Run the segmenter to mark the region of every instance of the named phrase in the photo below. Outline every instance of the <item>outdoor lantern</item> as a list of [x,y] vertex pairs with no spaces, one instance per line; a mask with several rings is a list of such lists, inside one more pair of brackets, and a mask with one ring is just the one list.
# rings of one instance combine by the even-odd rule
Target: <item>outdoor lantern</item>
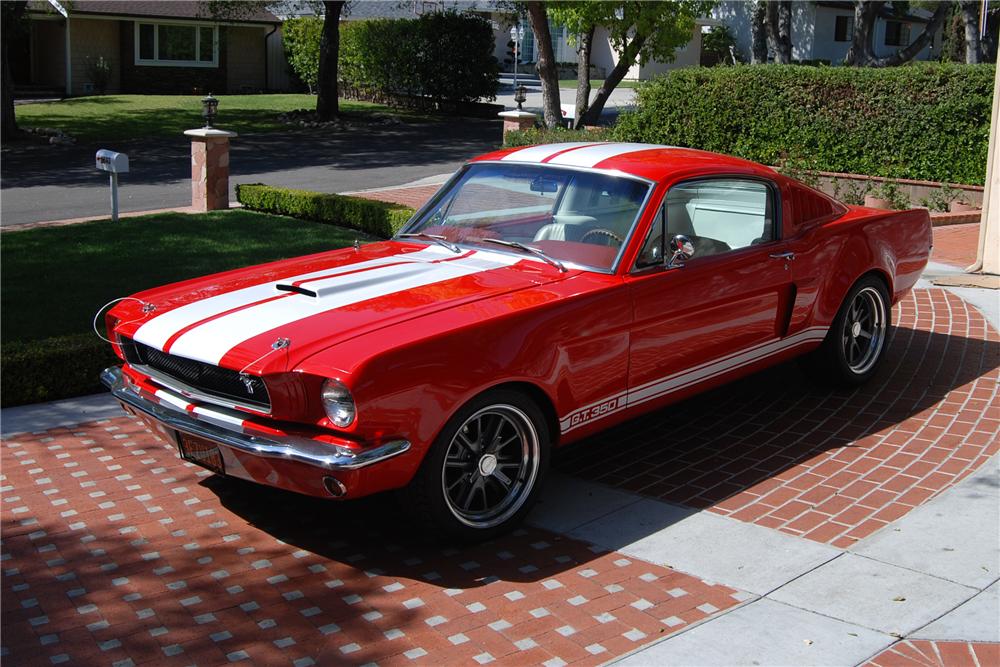
[[518,111],[523,111],[522,105],[526,100],[526,95],[527,91],[525,85],[519,85],[515,91],[514,100],[517,104]]
[[202,99],[203,109],[202,115],[205,119],[205,128],[210,130],[213,126],[213,122],[217,114],[217,110],[219,102],[218,99],[214,98],[210,92],[206,97]]

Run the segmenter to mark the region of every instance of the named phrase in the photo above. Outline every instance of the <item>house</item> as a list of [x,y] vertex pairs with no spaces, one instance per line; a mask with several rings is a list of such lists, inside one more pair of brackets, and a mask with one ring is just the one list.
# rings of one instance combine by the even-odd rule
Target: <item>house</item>
[[202,2],[181,0],[161,1],[74,0],[63,4],[55,0],[36,0],[29,2],[27,27],[11,50],[11,68],[16,90],[23,92],[50,92],[63,95],[88,95],[97,92],[91,71],[93,63],[102,58],[110,67],[107,93],[185,94],[258,92],[272,88],[273,70],[269,72],[269,60],[275,60],[273,52],[282,48],[280,40],[268,39],[280,28],[280,21],[268,11],[244,11],[222,20],[209,16]]
[[[847,1],[792,2],[792,60],[797,61],[817,61],[835,65],[843,62],[851,45],[854,28],[854,3]],[[932,13],[920,8],[898,14],[887,6],[881,10],[874,27],[874,54],[879,57],[887,56],[906,46],[923,31]],[[747,63],[751,60],[751,22],[752,4],[736,0],[727,0],[717,4],[710,15],[729,28],[736,41],[736,51]],[[939,28],[928,46],[916,56],[915,60],[936,60],[940,54],[942,32]]]

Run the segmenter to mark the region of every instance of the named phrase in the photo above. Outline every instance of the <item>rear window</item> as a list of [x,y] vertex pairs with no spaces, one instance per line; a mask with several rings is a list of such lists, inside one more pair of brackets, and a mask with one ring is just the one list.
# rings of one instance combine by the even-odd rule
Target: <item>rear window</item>
[[800,226],[806,227],[823,222],[843,214],[846,210],[841,204],[809,188],[796,184],[790,184],[789,189],[789,200],[792,210],[792,219]]

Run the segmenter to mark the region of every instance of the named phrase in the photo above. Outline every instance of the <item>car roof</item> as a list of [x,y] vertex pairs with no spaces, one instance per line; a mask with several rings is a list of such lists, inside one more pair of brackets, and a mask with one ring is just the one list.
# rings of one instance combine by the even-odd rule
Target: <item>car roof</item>
[[567,142],[503,149],[479,156],[471,162],[488,161],[499,161],[526,164],[541,164],[617,171],[657,182],[687,178],[703,174],[743,174],[774,178],[778,175],[773,169],[747,160],[706,151],[653,144],[605,142]]

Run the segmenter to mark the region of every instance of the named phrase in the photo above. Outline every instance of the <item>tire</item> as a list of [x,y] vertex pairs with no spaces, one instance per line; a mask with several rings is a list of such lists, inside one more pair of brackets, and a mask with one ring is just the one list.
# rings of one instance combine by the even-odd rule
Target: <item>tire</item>
[[537,405],[522,393],[502,389],[487,392],[469,402],[450,420],[430,448],[414,478],[402,493],[407,507],[429,531],[447,539],[462,542],[475,542],[487,540],[510,530],[520,523],[537,499],[549,462],[550,437],[546,419]]
[[865,276],[853,286],[841,306],[822,345],[806,359],[808,369],[819,379],[838,386],[853,387],[864,384],[875,374],[884,356],[891,319],[890,299],[884,281],[874,276]]

